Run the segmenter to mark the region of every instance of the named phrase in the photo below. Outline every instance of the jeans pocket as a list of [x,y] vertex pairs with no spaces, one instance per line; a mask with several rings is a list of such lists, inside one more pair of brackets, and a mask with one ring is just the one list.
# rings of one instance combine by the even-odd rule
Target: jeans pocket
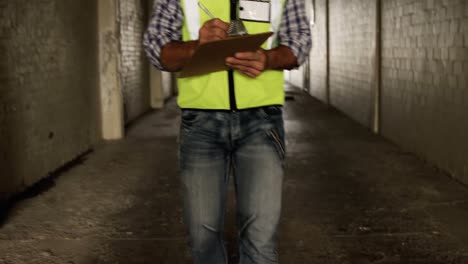
[[271,120],[275,119],[282,118],[282,107],[280,106],[267,106],[259,108],[258,112],[261,117],[266,120]]
[[185,139],[190,135],[193,130],[201,121],[203,117],[204,113],[203,111],[191,110],[182,110],[180,127],[178,140],[179,142],[179,146],[183,144]]
[[182,110],[181,116],[181,120],[183,124],[191,125],[192,124],[198,121],[202,116],[204,112],[203,111],[189,110]]

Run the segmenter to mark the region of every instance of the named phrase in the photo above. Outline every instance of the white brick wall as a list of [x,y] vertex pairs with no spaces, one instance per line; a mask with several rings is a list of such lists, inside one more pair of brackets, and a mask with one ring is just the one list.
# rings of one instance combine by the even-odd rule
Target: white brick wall
[[375,38],[376,0],[330,0],[330,94],[331,104],[351,116],[356,120],[365,125],[370,127],[372,123],[372,109],[373,105],[372,94],[372,90],[375,85],[375,73],[373,64],[375,57]]
[[119,0],[120,22],[120,36],[121,58],[121,79],[124,98],[124,103],[125,121],[129,122],[150,109],[150,105],[149,72],[148,63],[143,51],[142,44],[143,33],[145,29],[146,15],[146,9],[148,5],[144,1],[138,0]]
[[428,0],[407,1],[393,0],[385,0],[383,4],[383,115],[382,126],[383,134],[408,149],[422,155],[450,172],[465,182],[468,182],[468,87],[467,83],[468,69],[468,2],[463,0],[440,1]]
[[13,192],[20,191],[76,157],[81,153],[89,149],[97,134],[96,129],[97,72],[96,65],[96,5],[94,0],[0,0],[0,77],[0,199]]
[[[468,184],[468,5],[468,1],[462,0],[439,1],[435,0],[381,0],[382,24],[382,61],[381,130],[383,135],[408,150],[412,151],[443,168],[462,181]],[[338,108],[364,125],[370,127],[374,110],[373,97],[377,76],[373,65],[375,57],[376,11],[376,0],[329,0],[330,10],[330,89],[332,105]],[[324,87],[314,91],[314,83],[318,84],[327,77],[322,77],[322,67],[327,64],[319,59],[326,53],[326,45],[317,43],[317,37],[323,36],[320,16],[326,16],[325,12],[320,9],[321,1],[316,1],[318,22],[314,31],[315,45],[311,54],[311,94],[322,99]]]
[[312,33],[312,40],[313,46],[310,55],[310,93],[315,97],[325,102],[327,101],[327,86],[326,82],[327,74],[327,39],[326,16],[326,0],[315,0],[315,24],[311,27]]

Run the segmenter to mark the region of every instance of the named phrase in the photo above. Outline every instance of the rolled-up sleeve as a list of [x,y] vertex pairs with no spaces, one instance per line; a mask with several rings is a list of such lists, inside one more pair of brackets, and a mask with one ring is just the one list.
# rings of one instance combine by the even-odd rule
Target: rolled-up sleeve
[[167,44],[173,41],[181,41],[182,39],[183,13],[180,6],[179,0],[156,0],[148,27],[144,35],[143,44],[146,54],[152,65],[163,71],[165,69],[161,63],[161,49]]
[[286,2],[278,34],[279,44],[290,48],[297,59],[299,65],[301,65],[306,59],[310,51],[312,43],[310,25],[309,19],[306,12],[304,0],[286,0]]

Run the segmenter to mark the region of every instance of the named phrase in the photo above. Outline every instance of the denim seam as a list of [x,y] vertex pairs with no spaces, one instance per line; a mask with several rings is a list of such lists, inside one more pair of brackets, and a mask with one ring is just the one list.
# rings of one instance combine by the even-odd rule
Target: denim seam
[[280,138],[274,129],[270,129],[267,133],[267,134],[272,142],[284,166],[284,162],[286,157],[286,151],[285,147]]

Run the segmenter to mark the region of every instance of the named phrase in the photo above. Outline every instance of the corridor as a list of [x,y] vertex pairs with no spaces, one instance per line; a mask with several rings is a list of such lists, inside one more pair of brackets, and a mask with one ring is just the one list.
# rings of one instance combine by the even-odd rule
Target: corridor
[[[285,113],[288,153],[286,178],[284,186],[284,205],[279,248],[281,264],[365,264],[369,263],[454,264],[468,264],[468,230],[465,223],[468,218],[468,188],[424,161],[373,134],[369,130],[299,90],[289,89]],[[95,263],[165,263],[170,264],[191,263],[181,216],[181,203],[177,167],[177,142],[179,112],[173,99],[166,108],[143,116],[128,129],[128,137],[123,140],[103,143],[54,178],[42,182],[35,192],[25,196],[0,219],[0,264],[35,263],[39,264],[68,263],[82,264]],[[236,255],[235,240],[234,197],[231,195],[226,227],[226,235],[231,263],[235,263]]]
[[[287,156],[279,250],[280,264],[468,264],[468,0],[305,0],[297,11],[304,11],[310,24],[312,46],[304,64],[293,70],[284,72],[287,94],[284,110]],[[182,214],[181,193],[177,163],[180,112],[175,99],[184,86],[179,74],[160,71],[149,62],[142,43],[151,18],[160,16],[153,8],[163,0],[0,0],[0,264],[192,264]],[[230,264],[237,264],[238,255],[234,189],[231,185],[225,232]],[[193,5],[193,11],[208,19],[202,10]],[[239,84],[234,83],[234,95]]]

